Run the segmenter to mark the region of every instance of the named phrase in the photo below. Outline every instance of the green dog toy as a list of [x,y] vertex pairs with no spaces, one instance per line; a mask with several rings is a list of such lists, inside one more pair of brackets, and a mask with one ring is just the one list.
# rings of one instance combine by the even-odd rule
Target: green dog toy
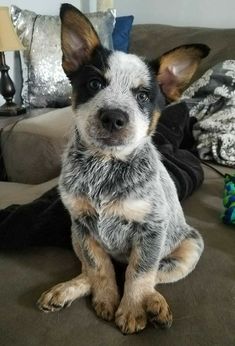
[[225,224],[235,224],[235,174],[233,175],[226,174],[224,180],[224,189],[223,204],[225,208],[225,210],[222,216],[222,219]]

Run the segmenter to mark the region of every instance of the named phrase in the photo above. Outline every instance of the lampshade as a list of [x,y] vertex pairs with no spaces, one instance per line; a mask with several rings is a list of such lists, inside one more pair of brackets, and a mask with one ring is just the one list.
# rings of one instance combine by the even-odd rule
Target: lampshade
[[18,37],[14,29],[12,22],[10,18],[9,11],[8,7],[0,7],[0,52],[21,50],[25,49]]

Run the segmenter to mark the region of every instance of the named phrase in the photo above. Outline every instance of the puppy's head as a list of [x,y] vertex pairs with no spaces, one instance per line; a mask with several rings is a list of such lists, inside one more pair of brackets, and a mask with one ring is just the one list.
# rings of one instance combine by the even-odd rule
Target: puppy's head
[[63,54],[63,69],[70,80],[73,88],[73,107],[75,111],[77,127],[82,141],[88,146],[107,153],[129,153],[145,140],[155,129],[161,110],[167,101],[176,100],[193,75],[201,59],[207,55],[209,51],[207,46],[198,44],[181,46],[165,54],[160,58],[148,63],[135,55],[109,51],[103,47],[92,25],[84,15],[74,7],[68,4],[63,4],[60,11],[61,23],[61,42]]

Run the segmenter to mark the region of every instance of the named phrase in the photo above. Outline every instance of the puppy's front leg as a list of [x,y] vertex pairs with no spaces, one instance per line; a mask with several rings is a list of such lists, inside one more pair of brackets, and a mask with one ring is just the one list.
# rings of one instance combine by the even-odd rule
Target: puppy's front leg
[[160,293],[155,290],[157,268],[159,261],[159,255],[160,251],[159,246],[161,240],[158,234],[148,233],[150,234],[144,236],[133,248],[130,257],[129,263],[126,272],[125,284],[124,289],[124,294],[116,314],[115,319],[116,323],[124,334],[129,334],[137,332],[145,328],[148,318],[154,324],[159,324],[163,327],[169,327],[172,322],[172,314],[164,297]]
[[98,316],[106,320],[112,320],[119,303],[119,296],[116,282],[115,273],[110,257],[98,243],[90,234],[88,230],[84,229],[84,225],[76,221],[76,231],[73,224],[73,234],[79,234],[79,237],[73,236],[73,247],[82,262],[83,268],[83,273],[87,276],[91,286],[92,302],[94,308]]
[[[50,312],[57,311],[67,306],[71,305],[72,301],[80,297],[90,294],[92,295],[92,302],[95,310],[98,316],[106,320],[112,320],[119,303],[119,296],[115,276],[114,268],[108,255],[90,234],[88,225],[72,219],[72,237],[74,250],[82,263],[82,274],[75,278],[66,282],[61,283],[53,287],[49,290],[43,293],[38,301],[38,305],[41,310],[45,312]],[[92,224],[90,217],[85,220]]]

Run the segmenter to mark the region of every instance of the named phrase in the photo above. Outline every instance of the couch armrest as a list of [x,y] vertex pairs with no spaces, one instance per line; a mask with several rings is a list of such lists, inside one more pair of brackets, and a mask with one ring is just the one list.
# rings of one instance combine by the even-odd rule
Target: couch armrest
[[70,106],[62,109],[57,109],[38,116],[27,118],[17,123],[14,127],[10,126],[6,127],[3,131],[1,139],[2,152],[7,175],[9,181],[31,184],[39,184],[49,180],[59,175],[61,164],[61,155],[66,144],[73,121],[72,110]]

